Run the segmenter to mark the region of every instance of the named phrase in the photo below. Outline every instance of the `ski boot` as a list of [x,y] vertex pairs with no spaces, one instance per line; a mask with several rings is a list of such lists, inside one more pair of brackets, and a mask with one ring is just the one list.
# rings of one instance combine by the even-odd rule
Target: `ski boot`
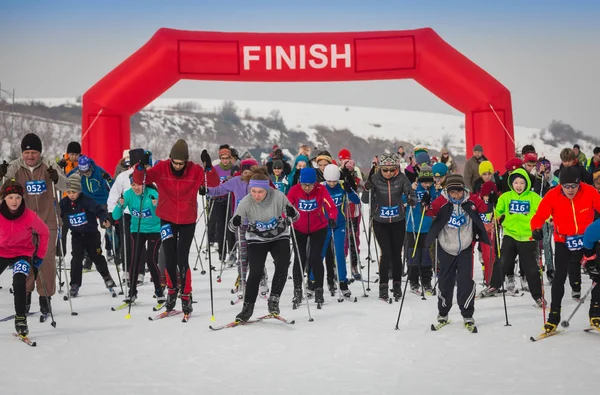
[[307,294],[306,298],[308,299],[313,298],[313,297],[315,290],[315,286],[314,282],[309,280],[308,282],[307,289]]
[[497,288],[490,286],[488,286],[479,293],[478,297],[481,298],[485,298],[494,296],[499,293],[500,293],[500,290]]
[[261,296],[265,297],[269,294],[268,277],[267,273],[265,271],[261,279],[259,286],[259,292]]
[[389,299],[389,285],[386,283],[380,283],[379,286],[379,298],[387,302]]
[[315,303],[319,304],[323,304],[324,303],[324,299],[323,288],[320,287],[315,289],[315,296],[314,294]]
[[26,336],[29,334],[26,316],[22,316],[16,315],[15,318],[15,330],[18,335],[22,336]]
[[340,281],[340,289],[342,293],[343,296],[347,298],[351,297],[351,292],[348,287],[348,283],[346,281],[342,281],[341,283]]
[[591,326],[595,328],[600,331],[600,317],[590,317],[589,319],[590,323],[590,327]]
[[84,261],[82,267],[83,271],[88,271],[92,270],[92,261],[88,254],[86,252],[85,254]]
[[526,291],[529,292],[529,288],[527,280],[525,276],[521,276],[520,278],[521,288],[522,291]]
[[193,305],[192,295],[190,294],[181,294],[182,310],[184,314],[184,315],[188,315],[193,312],[193,308],[192,303]]
[[507,293],[514,294],[515,294],[516,290],[516,286],[515,282],[514,275],[508,275],[507,278],[507,284],[506,289]]
[[395,301],[399,301],[402,296],[402,285],[401,281],[393,281],[393,296],[395,300]]
[[463,322],[465,327],[469,332],[473,333],[477,333],[477,328],[475,324],[475,321],[473,317],[463,317]]
[[576,291],[574,289],[571,293],[573,300],[576,300],[574,301],[579,302],[581,297],[581,291]]
[[279,315],[280,313],[279,304],[280,296],[271,294],[268,300],[268,308],[269,314],[274,315]]
[[448,321],[448,315],[444,315],[438,314],[437,319],[438,323],[443,324],[447,323]]
[[140,286],[144,284],[144,274],[139,274],[138,276],[137,285]]
[[236,317],[235,321],[238,322],[247,322],[251,317],[253,313],[255,304],[253,303],[245,302],[242,310]]
[[157,304],[164,304],[166,301],[166,297],[164,296],[164,292],[162,288],[160,288],[155,290],[155,295],[157,300]]
[[294,295],[292,300],[293,308],[295,309],[298,305],[302,303],[303,296],[302,289],[303,288],[294,288]]
[[165,308],[166,306],[166,311],[172,311],[175,307],[177,299],[178,291],[178,289],[174,288],[168,288],[168,293]]
[[412,293],[419,295],[421,294],[420,290],[420,286],[418,282],[411,282],[410,285],[410,289]]
[[234,294],[239,292],[240,288],[240,276],[239,273],[234,284],[234,286],[231,290],[231,293]]
[[104,280],[106,288],[111,289],[116,287],[116,283],[114,281],[111,277],[109,277]]
[[353,278],[357,281],[363,280],[362,279],[361,275],[358,269],[358,265],[356,264],[352,264],[351,267],[351,271]]
[[135,295],[127,296],[124,301],[124,303],[129,304],[134,304],[137,299],[137,294]]
[[73,298],[77,297],[79,292],[79,285],[75,284],[72,284],[69,291],[70,297]]
[[425,283],[423,286],[423,288],[425,292],[425,294],[429,296],[433,295],[433,289],[431,283],[429,282],[430,283]]
[[544,308],[542,307],[547,306],[547,302],[544,298],[540,297],[540,298],[535,299],[536,306],[539,308]]
[[51,297],[40,296],[39,298],[40,312],[44,316],[49,314],[52,309],[51,304]]
[[555,332],[559,323],[561,318],[560,315],[560,310],[558,310],[552,309],[549,314],[548,318],[544,326],[544,330],[546,334],[547,333]]
[[337,288],[333,279],[334,278],[328,278],[327,281],[328,285],[328,289],[331,295],[334,296],[337,290]]

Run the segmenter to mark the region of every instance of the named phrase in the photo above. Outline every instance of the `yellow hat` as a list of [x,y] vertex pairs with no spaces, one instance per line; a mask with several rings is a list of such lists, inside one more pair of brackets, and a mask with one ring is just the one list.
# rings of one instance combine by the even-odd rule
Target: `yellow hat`
[[494,169],[492,163],[489,161],[482,161],[479,166],[479,174],[480,176],[488,172],[493,174],[494,173]]

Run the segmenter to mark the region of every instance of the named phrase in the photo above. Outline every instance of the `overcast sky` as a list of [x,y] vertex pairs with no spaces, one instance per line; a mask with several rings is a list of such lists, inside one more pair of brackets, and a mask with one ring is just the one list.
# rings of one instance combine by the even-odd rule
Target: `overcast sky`
[[[562,120],[590,134],[600,135],[597,93],[600,86],[600,1],[508,0],[491,2],[481,1],[412,1],[342,0],[267,1],[253,0],[190,1],[160,0],[48,1],[0,0],[0,82],[2,90],[16,89],[17,97],[35,98],[79,96],[143,44],[161,27],[191,30],[281,32],[396,30],[431,27],[449,43],[504,84],[512,93],[515,124],[523,126],[546,127],[552,119]],[[457,112],[412,80],[339,83],[239,83],[180,81],[162,97],[289,101],[368,106],[453,113]]]

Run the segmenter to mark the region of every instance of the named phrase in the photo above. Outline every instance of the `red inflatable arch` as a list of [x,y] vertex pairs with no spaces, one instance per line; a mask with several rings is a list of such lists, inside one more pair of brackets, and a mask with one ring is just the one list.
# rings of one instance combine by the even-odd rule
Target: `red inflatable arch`
[[[418,30],[341,33],[234,33],[183,31],[162,28],[147,43],[87,91],[83,97],[82,132],[82,149],[104,167],[113,168],[121,157],[122,151],[130,147],[130,116],[139,111],[181,79],[268,82],[315,82],[400,79],[411,78],[465,115],[466,146],[469,155],[473,145],[480,144],[484,147],[486,156],[498,166],[514,156],[513,121],[510,92],[494,78],[444,41],[430,27]],[[400,139],[404,136],[390,136]]]

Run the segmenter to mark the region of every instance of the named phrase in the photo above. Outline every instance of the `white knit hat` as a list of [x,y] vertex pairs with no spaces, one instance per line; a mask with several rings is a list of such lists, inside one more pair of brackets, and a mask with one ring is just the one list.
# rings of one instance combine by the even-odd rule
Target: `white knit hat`
[[326,181],[339,181],[340,177],[340,172],[339,168],[335,165],[334,164],[330,164],[325,167],[323,174]]

